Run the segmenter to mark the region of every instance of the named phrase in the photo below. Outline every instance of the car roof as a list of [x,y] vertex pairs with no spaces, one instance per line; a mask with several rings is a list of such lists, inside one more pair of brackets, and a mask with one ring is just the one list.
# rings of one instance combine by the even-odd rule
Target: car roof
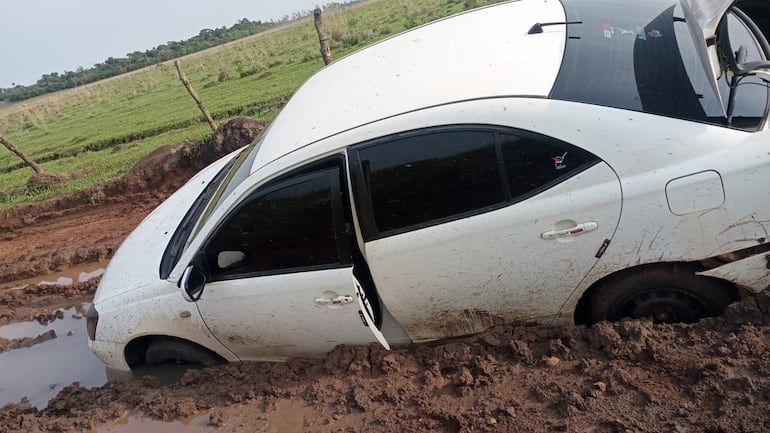
[[563,25],[544,26],[541,34],[527,34],[534,23],[561,22],[565,21],[565,11],[559,0],[520,0],[493,5],[452,16],[400,34],[375,44],[334,62],[317,73],[304,83],[275,119],[264,137],[251,169],[252,173],[281,156],[338,133],[411,111],[458,101],[503,96],[522,96],[547,97],[557,77],[564,53],[566,31]]

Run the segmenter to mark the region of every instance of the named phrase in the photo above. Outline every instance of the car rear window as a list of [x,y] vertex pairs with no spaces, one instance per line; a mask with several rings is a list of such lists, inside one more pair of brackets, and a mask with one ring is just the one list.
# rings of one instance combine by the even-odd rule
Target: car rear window
[[[580,22],[567,25],[567,41],[563,64],[550,98],[587,103],[727,126],[726,107],[729,94],[726,73],[721,78],[719,84],[721,98],[713,90],[705,69],[702,65],[679,2],[675,0],[652,0],[610,3],[594,0],[563,1],[569,22]],[[747,79],[736,94],[738,98],[733,126],[753,130],[760,127],[766,114],[768,105],[768,91],[766,87],[745,85],[759,79]],[[736,23],[731,23],[731,38],[743,39],[753,58],[762,57],[747,31]]]

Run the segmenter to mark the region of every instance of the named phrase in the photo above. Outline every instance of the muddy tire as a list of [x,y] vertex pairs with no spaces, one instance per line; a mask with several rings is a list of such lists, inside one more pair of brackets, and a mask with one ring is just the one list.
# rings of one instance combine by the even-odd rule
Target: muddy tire
[[632,274],[608,280],[596,287],[587,298],[576,321],[582,324],[590,324],[605,320],[616,321],[625,318],[649,318],[658,323],[693,323],[702,318],[721,315],[729,304],[739,300],[738,291],[729,284],[717,279],[695,275],[693,270],[682,267],[658,267],[641,270]]
[[195,344],[182,340],[167,338],[156,338],[150,343],[145,354],[146,363],[150,365],[170,364],[188,364],[206,366],[210,366],[222,362],[221,358],[215,354]]

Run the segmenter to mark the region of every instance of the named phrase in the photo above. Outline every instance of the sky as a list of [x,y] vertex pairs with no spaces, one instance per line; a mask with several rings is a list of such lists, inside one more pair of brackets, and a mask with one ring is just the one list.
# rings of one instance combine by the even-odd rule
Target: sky
[[242,18],[265,21],[278,20],[295,12],[307,11],[330,2],[325,0],[86,0],[0,0],[0,88],[34,84],[42,75],[57,72],[74,71],[79,67],[88,68],[111,57],[118,58],[125,57],[130,52],[147,50],[168,42],[184,40],[196,35],[204,28],[230,27]]

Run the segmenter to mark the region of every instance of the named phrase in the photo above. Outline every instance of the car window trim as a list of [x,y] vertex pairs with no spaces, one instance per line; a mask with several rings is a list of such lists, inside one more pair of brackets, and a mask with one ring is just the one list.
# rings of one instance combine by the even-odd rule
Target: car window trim
[[[346,184],[345,169],[345,158],[343,154],[336,154],[310,163],[274,178],[257,188],[233,208],[227,214],[210,233],[199,249],[194,260],[195,264],[204,269],[207,276],[207,282],[216,282],[275,275],[289,274],[301,272],[311,272],[325,270],[349,268],[353,266],[349,251],[345,230],[345,224],[349,214],[346,210],[345,198],[344,194],[336,194],[343,192]],[[237,214],[242,208],[260,197],[290,185],[292,181],[317,172],[329,171],[328,175],[332,177],[335,168],[339,176],[336,183],[331,186],[332,192],[333,225],[335,232],[335,243],[339,261],[335,263],[250,272],[212,277],[212,273],[205,258],[205,251],[216,234],[229,222],[233,215]],[[337,202],[342,201],[341,206]],[[335,196],[340,198],[335,200]]]
[[[427,127],[399,133],[367,141],[348,147],[349,170],[353,186],[352,191],[357,207],[363,242],[369,242],[460,220],[495,211],[522,202],[566,181],[603,161],[595,154],[581,147],[556,138],[526,130],[499,125],[479,124],[457,124]],[[495,145],[501,182],[505,182],[504,186],[506,194],[501,202],[464,212],[391,230],[379,231],[376,225],[373,206],[366,168],[360,158],[359,150],[378,145],[393,140],[419,135],[445,132],[450,131],[479,131],[495,133]],[[548,182],[523,194],[512,196],[507,178],[505,162],[502,157],[501,134],[512,134],[517,136],[579,149],[594,156],[593,160],[573,168],[565,175]]]
[[236,162],[239,156],[234,156],[212,179],[199,195],[190,207],[177,227],[170,239],[163,253],[159,267],[159,277],[164,280],[168,278],[173,269],[177,264],[188,244],[188,240],[192,237],[195,227],[201,216],[209,205],[217,190],[218,190],[227,174]]

